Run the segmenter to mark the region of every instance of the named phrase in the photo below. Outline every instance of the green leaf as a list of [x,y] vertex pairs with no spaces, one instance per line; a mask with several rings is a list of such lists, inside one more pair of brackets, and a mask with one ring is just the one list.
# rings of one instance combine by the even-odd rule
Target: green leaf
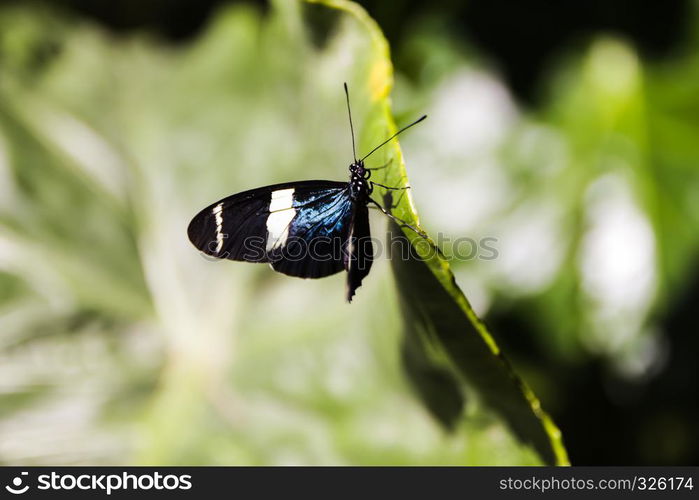
[[[432,370],[439,370],[441,379],[449,372],[455,375],[443,385],[430,384],[430,388],[440,394],[421,392],[429,408],[434,409],[428,398],[442,398],[439,408],[456,406],[461,398],[453,381],[462,380],[488,407],[497,411],[521,440],[532,445],[547,464],[567,465],[567,458],[559,430],[541,407],[539,400],[514,371],[483,324],[476,316],[463,294],[456,284],[446,262],[440,257],[433,257],[434,261],[425,261],[415,256],[407,259],[391,258],[397,282],[405,324],[406,344],[422,350],[421,358],[431,361]],[[392,223],[390,235],[394,238],[406,238],[399,227]],[[453,423],[436,410],[435,415],[450,427]],[[435,377],[434,373],[426,372],[422,379],[422,384]],[[441,270],[433,264],[441,264]]]
[[[542,409],[539,400],[515,372],[480,319],[476,315],[463,293],[456,284],[448,263],[435,249],[433,241],[428,245],[412,230],[392,224],[388,235],[410,243],[417,253],[409,258],[391,258],[404,318],[405,334],[403,357],[408,374],[427,408],[448,428],[454,427],[463,406],[463,391],[467,388],[504,419],[520,440],[533,446],[547,464],[567,465],[568,460],[559,429]],[[362,96],[368,95],[371,100],[373,114],[382,118],[371,123],[386,123],[388,135],[398,130],[392,117],[389,93],[392,86],[392,68],[388,45],[379,28],[363,9],[354,3],[337,0],[324,0],[317,2],[343,11],[355,18],[368,33],[371,43],[366,81],[359,83]],[[393,141],[390,146],[391,167],[380,171],[384,175],[378,182],[392,186],[410,185],[398,141]],[[395,216],[413,225],[420,224],[409,190],[406,195],[398,197],[392,210]],[[375,130],[365,130],[362,139],[370,134],[375,140],[382,135]],[[360,144],[370,146],[364,139]]]

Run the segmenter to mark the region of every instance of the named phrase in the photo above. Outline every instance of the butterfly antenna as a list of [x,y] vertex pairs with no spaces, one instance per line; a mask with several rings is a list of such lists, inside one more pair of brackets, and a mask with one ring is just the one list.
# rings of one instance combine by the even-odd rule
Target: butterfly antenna
[[353,126],[352,117],[351,113],[349,97],[348,88],[345,81],[344,86],[345,92],[350,125],[352,140],[352,145],[354,162],[357,163],[355,144],[355,140]]
[[360,161],[363,161],[377,150],[386,144],[398,135],[409,128],[419,123],[428,117],[424,114],[423,116],[406,126],[402,128],[382,143],[376,147],[363,157]]

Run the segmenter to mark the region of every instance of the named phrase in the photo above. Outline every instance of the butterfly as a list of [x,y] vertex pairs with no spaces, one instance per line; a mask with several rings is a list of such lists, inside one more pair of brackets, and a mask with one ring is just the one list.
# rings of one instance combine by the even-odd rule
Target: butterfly
[[346,298],[349,303],[372,267],[374,253],[370,230],[368,213],[369,203],[376,207],[389,217],[417,231],[413,227],[392,215],[371,197],[375,185],[390,190],[402,190],[408,187],[388,187],[370,180],[372,171],[389,166],[370,168],[365,166],[364,160],[399,134],[425,119],[425,115],[401,129],[361,158],[357,160],[348,88],[344,85],[352,138],[353,162],[349,165],[350,177],[348,182],[317,180],[299,181],[261,187],[229,196],[210,205],[199,212],[188,225],[188,237],[196,248],[207,255],[222,259],[270,264],[274,270],[287,275],[305,278],[321,278],[343,271],[347,272]]

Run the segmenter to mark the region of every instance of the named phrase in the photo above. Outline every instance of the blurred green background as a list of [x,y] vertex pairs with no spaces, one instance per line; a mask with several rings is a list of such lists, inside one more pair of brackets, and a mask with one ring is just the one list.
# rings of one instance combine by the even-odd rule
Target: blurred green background
[[[261,266],[206,261],[187,243],[185,227],[196,211],[223,196],[264,184],[311,178],[343,180],[351,157],[341,82],[350,81],[365,42],[353,23],[297,2],[98,1],[0,2],[0,462],[7,464],[535,464],[540,459],[516,441],[497,418],[473,404],[455,433],[445,433],[416,400],[401,370],[398,346],[402,323],[387,262],[378,261],[351,307],[343,302],[343,275],[316,281],[293,280]],[[452,262],[458,283],[562,431],[572,464],[696,464],[699,460],[698,329],[699,251],[699,2],[566,1],[361,2],[386,32],[396,68],[393,104],[399,124],[427,112],[429,119],[401,140],[421,224],[434,236],[496,238],[497,258]],[[374,235],[384,234],[384,219],[372,218]],[[361,122],[363,95],[353,98]]]

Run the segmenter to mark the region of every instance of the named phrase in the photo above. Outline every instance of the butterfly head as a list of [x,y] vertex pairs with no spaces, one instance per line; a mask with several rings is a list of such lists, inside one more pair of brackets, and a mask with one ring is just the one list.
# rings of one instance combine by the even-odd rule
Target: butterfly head
[[349,170],[351,173],[353,178],[355,177],[364,178],[368,178],[370,174],[369,170],[365,168],[363,160],[358,160],[349,165]]

